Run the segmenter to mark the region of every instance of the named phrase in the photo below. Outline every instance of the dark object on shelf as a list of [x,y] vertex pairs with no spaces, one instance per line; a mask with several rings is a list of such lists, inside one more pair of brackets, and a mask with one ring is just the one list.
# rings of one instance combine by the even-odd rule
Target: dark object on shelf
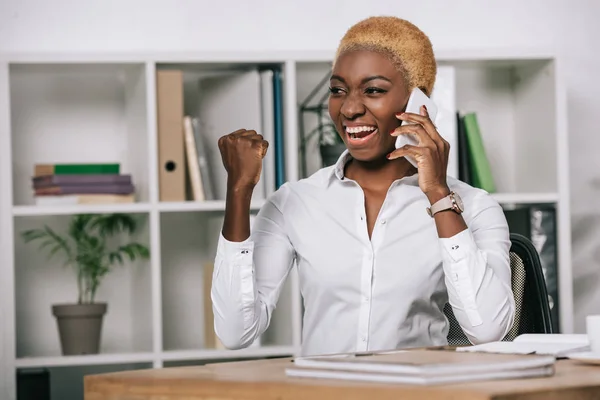
[[[333,165],[342,153],[346,150],[346,146],[337,131],[334,124],[328,119],[327,102],[329,95],[328,89],[317,99],[316,104],[311,105],[311,102],[323,91],[330,76],[329,71],[319,82],[300,105],[300,134],[301,132],[300,144],[301,176],[305,178],[307,174],[306,157],[307,144],[312,137],[317,137],[319,145],[319,150],[322,160],[322,167]],[[311,131],[307,133],[304,120],[306,113],[313,113],[317,118],[317,127]]]
[[17,400],[50,400],[50,372],[46,369],[33,369],[29,370],[18,370],[16,374],[17,392]]
[[505,210],[504,211],[510,231],[514,233],[518,233],[530,239],[539,254],[548,293],[548,298],[554,331],[559,333],[560,329],[558,285],[557,239],[556,224],[556,211],[554,205],[524,205]]
[[[512,287],[516,311],[514,324],[502,340],[511,341],[521,334],[530,333],[554,333],[552,324],[547,292],[539,255],[531,241],[523,235],[511,233],[510,263],[512,272]],[[448,302],[443,309],[450,323],[448,335],[448,345],[466,345],[471,344],[462,330],[455,317],[451,306]]]

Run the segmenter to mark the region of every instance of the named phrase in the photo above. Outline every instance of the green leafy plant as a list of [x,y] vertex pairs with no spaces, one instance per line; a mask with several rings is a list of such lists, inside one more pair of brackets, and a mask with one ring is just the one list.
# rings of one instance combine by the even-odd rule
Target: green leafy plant
[[69,224],[67,234],[61,235],[47,225],[42,228],[28,230],[21,233],[25,243],[34,242],[39,242],[39,250],[49,250],[48,259],[61,252],[65,257],[64,265],[71,267],[75,270],[77,276],[78,292],[78,304],[89,304],[94,303],[97,290],[102,280],[111,269],[114,264],[123,264],[126,259],[132,260],[149,258],[149,249],[136,241],[123,245],[110,246],[109,239],[121,233],[134,234],[137,228],[136,220],[130,215],[124,214],[79,214],[73,216]]

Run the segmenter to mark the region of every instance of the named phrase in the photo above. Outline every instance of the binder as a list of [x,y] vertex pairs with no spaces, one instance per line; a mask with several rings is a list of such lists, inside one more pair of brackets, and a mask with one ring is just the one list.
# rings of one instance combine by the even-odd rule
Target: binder
[[[227,188],[227,173],[224,167],[218,145],[219,138],[238,129],[252,129],[260,131],[261,127],[261,85],[259,72],[254,69],[242,72],[234,71],[216,75],[203,76],[199,81],[198,116],[199,125],[206,143],[206,153],[212,179],[211,180],[213,192],[216,199],[225,199]],[[262,188],[259,184],[253,193],[252,200],[264,199]]]
[[[260,72],[261,84],[261,100],[262,122],[262,134],[264,139],[268,141],[270,145],[274,145],[275,127],[275,114],[273,79],[273,70],[268,69]],[[274,193],[276,188],[275,177],[275,146],[270,146],[263,160],[263,166],[261,179],[264,192],[264,198],[268,198]]]
[[183,119],[184,115],[183,86],[183,72],[176,70],[159,70],[156,74],[157,121],[159,188],[159,201],[185,201],[186,197],[184,138]]
[[284,137],[283,104],[282,81],[282,74],[280,70],[274,68],[273,81],[273,91],[274,113],[275,121],[274,140],[275,174],[276,187],[277,189],[285,183],[286,172],[285,174]]

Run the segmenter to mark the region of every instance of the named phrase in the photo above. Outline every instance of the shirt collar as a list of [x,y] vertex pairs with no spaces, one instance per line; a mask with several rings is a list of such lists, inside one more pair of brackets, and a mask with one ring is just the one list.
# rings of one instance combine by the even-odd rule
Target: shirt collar
[[345,166],[350,159],[351,159],[351,155],[347,149],[345,149],[339,157],[332,170],[332,176],[333,176],[337,177],[340,181],[344,179],[344,172]]
[[[330,174],[330,178],[335,177],[341,181],[345,179],[344,172],[345,166],[352,157],[347,148],[339,157],[335,164],[334,164]],[[395,182],[396,183],[400,181],[407,180],[410,182],[414,181],[415,184],[417,184],[418,173],[413,174],[400,179]]]

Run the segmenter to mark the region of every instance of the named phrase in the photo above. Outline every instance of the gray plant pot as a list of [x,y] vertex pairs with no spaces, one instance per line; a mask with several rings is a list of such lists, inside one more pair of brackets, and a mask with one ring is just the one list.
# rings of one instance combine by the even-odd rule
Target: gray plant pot
[[339,143],[332,145],[320,145],[320,151],[322,162],[322,166],[325,167],[332,165],[336,163],[340,156],[346,149],[345,143]]
[[95,354],[99,353],[103,317],[107,310],[107,303],[96,303],[94,304],[61,304],[52,306],[52,311],[57,320],[58,327],[62,351],[62,355],[74,355]]

